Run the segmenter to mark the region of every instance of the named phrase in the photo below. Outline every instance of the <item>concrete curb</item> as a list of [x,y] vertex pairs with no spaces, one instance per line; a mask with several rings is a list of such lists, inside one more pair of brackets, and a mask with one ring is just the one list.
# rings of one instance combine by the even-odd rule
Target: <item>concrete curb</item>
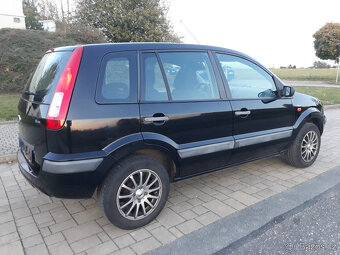
[[18,120],[14,120],[10,121],[0,121],[0,125],[13,124],[18,123]]
[[241,239],[245,238],[258,230],[281,216],[297,207],[307,203],[333,187],[340,183],[340,165],[316,177],[298,185],[290,189],[261,201],[238,212],[180,238],[171,243],[146,254],[162,255],[171,254],[186,254],[190,255],[211,254],[218,252]]
[[17,160],[16,154],[10,154],[6,155],[1,155],[0,158],[0,163],[3,163],[16,162]]
[[331,109],[335,109],[340,108],[340,104],[333,104],[331,105],[324,105],[325,110]]

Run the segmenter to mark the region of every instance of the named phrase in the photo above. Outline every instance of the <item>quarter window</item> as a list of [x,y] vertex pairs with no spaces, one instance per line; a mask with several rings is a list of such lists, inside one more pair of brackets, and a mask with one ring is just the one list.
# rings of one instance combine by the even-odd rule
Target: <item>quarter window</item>
[[203,52],[169,52],[165,53],[159,53],[166,76],[172,100],[190,100],[194,101],[199,100],[211,100],[220,98],[214,73],[207,53]]
[[96,92],[97,101],[102,103],[127,102],[137,102],[137,57],[136,52],[120,52],[116,53],[111,53],[105,56],[102,63],[99,80],[98,79],[97,94]]
[[217,54],[217,57],[220,63],[221,67],[228,82],[232,97],[237,99],[244,98],[272,98],[277,96],[275,84],[272,77],[266,72],[261,68],[255,64],[242,58],[234,56],[223,54]]

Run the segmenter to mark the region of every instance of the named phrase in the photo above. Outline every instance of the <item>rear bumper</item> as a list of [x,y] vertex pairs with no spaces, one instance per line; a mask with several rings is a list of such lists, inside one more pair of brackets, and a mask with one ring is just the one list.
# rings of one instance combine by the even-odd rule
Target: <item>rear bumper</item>
[[21,172],[30,184],[44,193],[50,196],[65,198],[88,198],[92,196],[103,175],[100,167],[104,158],[86,159],[67,161],[53,161],[45,159],[43,162],[41,170],[37,174],[30,166],[21,150],[19,150],[17,155],[19,168]]

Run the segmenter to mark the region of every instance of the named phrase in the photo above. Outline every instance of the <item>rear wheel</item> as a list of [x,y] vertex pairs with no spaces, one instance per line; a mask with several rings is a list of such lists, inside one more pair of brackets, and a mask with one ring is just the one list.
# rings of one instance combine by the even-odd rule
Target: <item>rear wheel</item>
[[320,132],[318,128],[315,124],[311,123],[306,123],[300,130],[295,139],[293,143],[289,146],[288,150],[284,153],[282,157],[287,163],[296,167],[303,168],[310,166],[314,163],[319,153],[321,143],[321,139]]
[[106,217],[115,225],[124,229],[134,229],[145,225],[155,219],[165,205],[169,191],[169,179],[167,171],[158,161],[143,155],[135,155],[124,160],[114,167],[99,188],[99,201]]

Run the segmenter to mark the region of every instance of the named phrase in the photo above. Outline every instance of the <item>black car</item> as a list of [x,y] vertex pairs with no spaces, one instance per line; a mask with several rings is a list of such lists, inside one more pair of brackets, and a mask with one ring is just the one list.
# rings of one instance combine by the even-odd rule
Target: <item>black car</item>
[[65,198],[82,198],[91,197],[97,189],[99,201],[107,218],[114,224],[125,229],[137,228],[150,222],[159,214],[166,202],[171,182],[270,156],[279,155],[288,163],[297,167],[309,167],[318,157],[325,120],[322,103],[314,97],[294,92],[294,88],[283,84],[274,74],[250,57],[238,52],[222,48],[196,45],[153,43],[119,43],[64,47],[48,50],[25,87],[19,103],[19,144],[18,161],[21,172],[32,185],[48,195]]

